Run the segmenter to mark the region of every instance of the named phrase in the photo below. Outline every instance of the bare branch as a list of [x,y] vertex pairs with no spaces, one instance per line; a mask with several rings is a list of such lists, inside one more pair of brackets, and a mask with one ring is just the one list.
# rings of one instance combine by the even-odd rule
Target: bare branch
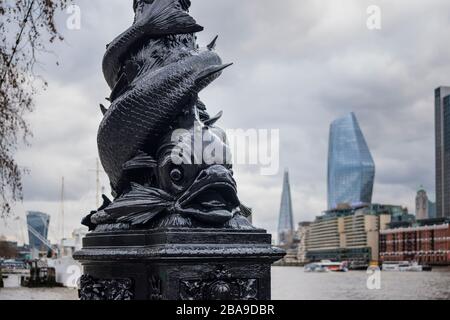
[[[4,217],[10,214],[12,203],[22,200],[22,184],[21,180],[23,172],[15,161],[14,156],[19,138],[28,144],[28,139],[32,134],[24,116],[27,112],[32,112],[34,108],[34,96],[38,89],[35,82],[42,77],[34,73],[33,68],[38,61],[37,53],[45,54],[47,45],[63,38],[57,29],[55,22],[55,16],[58,11],[65,9],[70,0],[0,0],[0,16],[2,17],[0,25],[0,161],[0,216]],[[47,86],[44,79],[40,86]]]

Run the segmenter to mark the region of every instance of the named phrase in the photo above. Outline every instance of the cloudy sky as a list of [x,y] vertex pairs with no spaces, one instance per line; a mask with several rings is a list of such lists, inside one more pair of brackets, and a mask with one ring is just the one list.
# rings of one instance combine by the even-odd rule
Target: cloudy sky
[[[356,113],[376,164],[375,202],[405,205],[412,210],[416,190],[422,183],[434,199],[434,133],[433,90],[440,85],[450,84],[450,47],[447,40],[450,29],[450,2],[446,0],[413,1],[409,0],[382,1],[348,0],[193,0],[191,13],[206,30],[199,35],[199,45],[206,45],[216,34],[220,35],[217,49],[225,61],[236,63],[200,95],[211,112],[224,111],[224,116],[219,124],[225,128],[280,129],[280,172],[273,176],[262,176],[256,166],[240,166],[235,170],[241,199],[254,209],[254,223],[272,232],[276,230],[284,167],[290,169],[295,221],[310,220],[326,208],[326,180],[328,133],[330,121],[352,111]],[[81,8],[81,30],[69,30],[66,26],[67,14],[61,14],[58,24],[65,37],[64,42],[52,47],[53,54],[41,57],[42,66],[37,71],[49,81],[49,89],[37,96],[36,111],[28,117],[34,133],[31,147],[21,147],[17,154],[20,165],[29,169],[31,173],[24,178],[25,201],[15,207],[15,215],[24,219],[26,210],[40,210],[52,214],[50,237],[53,241],[61,235],[60,204],[61,177],[65,178],[65,236],[79,226],[80,219],[96,205],[96,185],[95,168],[97,155],[96,133],[101,117],[98,105],[110,93],[101,73],[101,63],[106,44],[130,25],[133,18],[130,0],[73,0]],[[21,231],[20,220],[9,219],[0,226],[0,233],[19,240],[27,239],[23,222]],[[381,30],[369,30],[366,25],[370,4],[381,7]],[[102,173],[102,186],[110,185]]]

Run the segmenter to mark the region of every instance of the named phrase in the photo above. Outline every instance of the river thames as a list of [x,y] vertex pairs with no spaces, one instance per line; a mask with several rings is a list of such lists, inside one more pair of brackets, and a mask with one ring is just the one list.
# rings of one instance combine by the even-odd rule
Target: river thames
[[[363,271],[353,271],[345,273],[305,273],[301,267],[273,267],[272,278],[272,299],[277,300],[378,300],[395,300],[450,299],[450,268],[436,268],[431,272],[381,272],[378,284],[379,289],[368,289],[367,283],[370,275]],[[0,300],[77,300],[77,290],[64,288],[46,289],[6,288],[0,290]]]

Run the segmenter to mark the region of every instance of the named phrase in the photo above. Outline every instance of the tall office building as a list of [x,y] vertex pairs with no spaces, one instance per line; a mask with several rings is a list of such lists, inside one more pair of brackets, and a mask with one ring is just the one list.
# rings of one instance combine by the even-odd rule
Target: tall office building
[[278,232],[278,245],[283,246],[289,245],[293,242],[294,232],[293,214],[291,194],[290,188],[289,175],[288,171],[285,171],[283,185],[281,201],[279,217]]
[[336,120],[331,124],[329,139],[328,166],[328,210],[334,209],[343,204],[352,206],[354,205],[371,203],[372,197],[375,173],[375,164],[354,113],[350,113],[344,117]]
[[418,191],[416,197],[416,219],[418,220],[433,219],[437,218],[436,211],[436,203],[432,202],[429,198],[425,189],[421,186]]
[[426,192],[422,186],[418,191],[416,197],[416,218],[417,220],[421,220],[428,219],[429,217],[429,200]]
[[437,218],[436,209],[436,203],[429,200],[428,203],[428,218],[431,219],[435,219]]
[[436,153],[435,157],[436,163],[436,214],[438,218],[446,217],[450,217],[450,87],[440,87],[435,90],[435,141]]
[[31,249],[43,252],[44,251],[48,251],[47,242],[49,222],[50,222],[50,215],[40,212],[30,211],[27,214],[27,221],[29,240],[29,244]]

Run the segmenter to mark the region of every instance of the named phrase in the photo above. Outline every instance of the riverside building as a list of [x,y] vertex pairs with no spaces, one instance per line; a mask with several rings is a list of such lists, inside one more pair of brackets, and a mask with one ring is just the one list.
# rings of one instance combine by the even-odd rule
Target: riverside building
[[386,230],[393,219],[399,219],[399,215],[405,214],[405,209],[399,206],[384,205],[378,204],[368,204],[355,207],[340,208],[326,211],[323,215],[316,218],[309,228],[306,240],[306,259],[309,261],[332,260],[337,261],[348,261],[368,264],[372,261],[378,261],[379,257],[379,236],[381,231]]
[[380,233],[380,261],[416,261],[423,264],[436,265],[450,265],[450,219],[431,219],[419,221],[412,226],[399,228],[382,230]]

